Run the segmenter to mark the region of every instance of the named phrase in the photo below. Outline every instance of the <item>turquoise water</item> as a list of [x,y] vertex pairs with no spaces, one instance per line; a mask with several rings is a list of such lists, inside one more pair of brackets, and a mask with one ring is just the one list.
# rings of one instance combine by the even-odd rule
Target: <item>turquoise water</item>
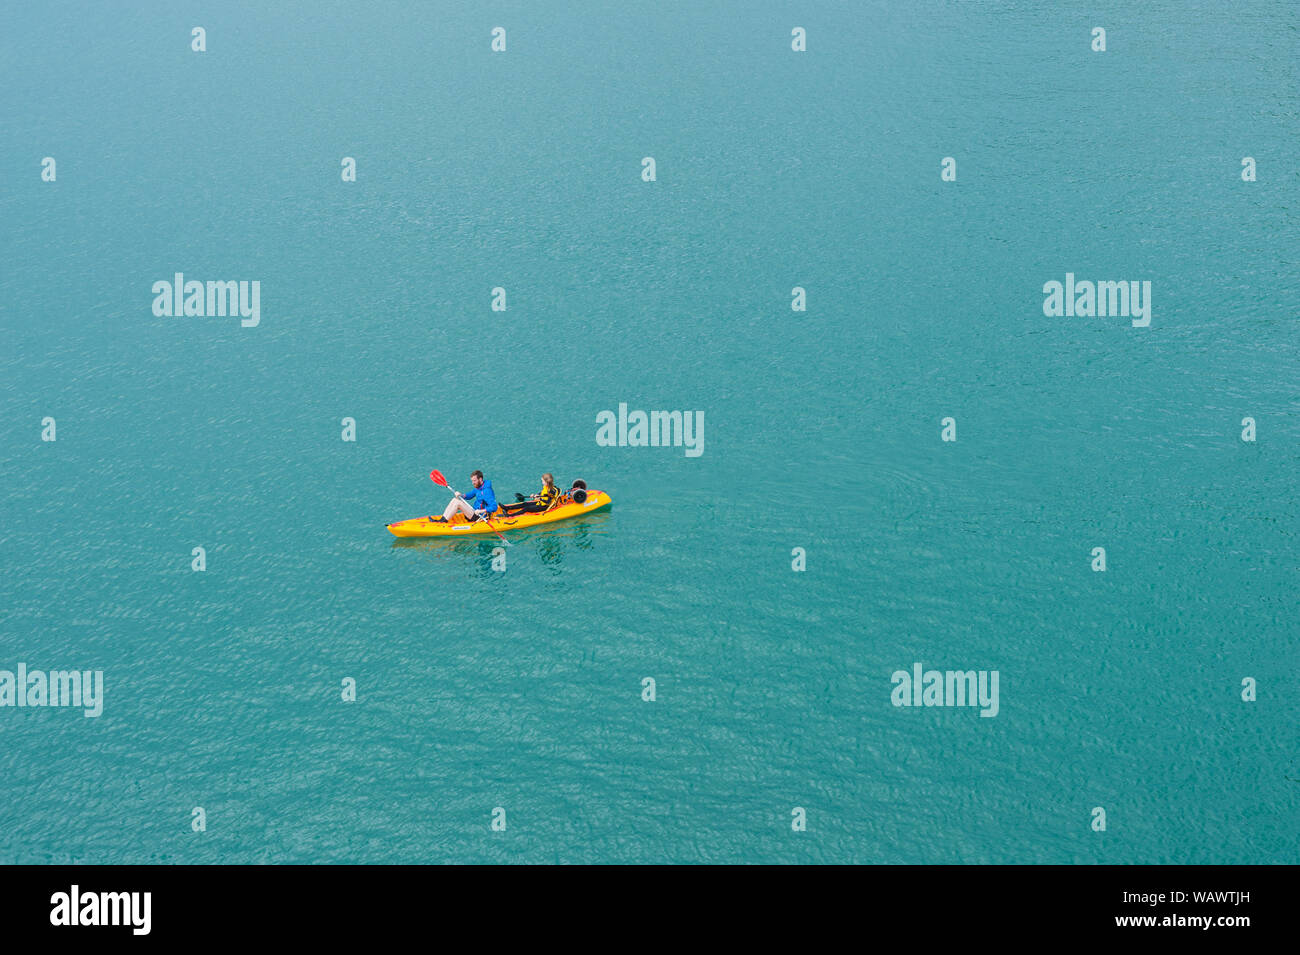
[[[621,4],[158,4],[13,10],[0,44],[4,80],[0,388],[0,667],[103,669],[104,713],[0,707],[0,862],[1294,862],[1300,834],[1296,664],[1300,512],[1296,184],[1298,10],[1292,3],[1103,3],[1079,10],[1025,3]],[[396,542],[383,524],[443,507],[435,466],[461,487],[482,467],[503,495],[533,491],[544,469],[611,492],[610,513],[512,536],[505,572],[492,570],[494,541]],[[1092,280],[1151,280],[1152,321],[1044,316],[1042,286],[1069,273]],[[925,667],[1000,672],[1000,711],[893,706],[891,673]],[[196,280],[259,280],[262,319],[154,316],[152,284],[179,271]],[[704,450],[597,446],[596,414],[629,407],[704,412]],[[207,52],[190,51],[191,27],[207,29]],[[808,52],[790,51],[792,27],[807,29]],[[1091,27],[1107,28],[1107,52],[1090,50]],[[1241,181],[1243,156],[1258,161],[1258,182]],[[489,50],[496,25],[507,27],[507,52]],[[343,156],[357,159],[357,182],[340,180]]]

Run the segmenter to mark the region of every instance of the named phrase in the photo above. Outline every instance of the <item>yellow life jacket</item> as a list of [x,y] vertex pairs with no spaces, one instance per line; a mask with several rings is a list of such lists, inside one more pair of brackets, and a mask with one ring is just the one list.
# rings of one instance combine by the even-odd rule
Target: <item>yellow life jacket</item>
[[543,486],[542,490],[537,496],[536,503],[544,507],[549,508],[559,498],[560,494],[559,488],[553,485],[549,488]]

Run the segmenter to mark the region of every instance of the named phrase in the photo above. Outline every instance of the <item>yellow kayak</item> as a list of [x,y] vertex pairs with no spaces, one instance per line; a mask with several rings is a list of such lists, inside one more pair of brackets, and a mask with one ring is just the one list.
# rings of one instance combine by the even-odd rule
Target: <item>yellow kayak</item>
[[526,513],[507,518],[499,513],[491,517],[490,522],[482,520],[471,522],[459,514],[450,522],[433,521],[428,516],[389,523],[386,528],[394,535],[401,538],[424,537],[460,537],[532,527],[568,519],[610,507],[613,501],[604,491],[592,490],[587,492],[584,502],[578,503],[566,498],[564,502],[543,513]]

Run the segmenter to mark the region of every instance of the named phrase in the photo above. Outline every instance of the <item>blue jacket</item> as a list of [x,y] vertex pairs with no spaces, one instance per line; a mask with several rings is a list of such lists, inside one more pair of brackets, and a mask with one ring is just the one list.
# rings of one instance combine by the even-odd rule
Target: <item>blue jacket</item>
[[490,480],[485,479],[481,487],[469,493],[463,495],[465,500],[477,510],[482,509],[491,514],[499,508]]

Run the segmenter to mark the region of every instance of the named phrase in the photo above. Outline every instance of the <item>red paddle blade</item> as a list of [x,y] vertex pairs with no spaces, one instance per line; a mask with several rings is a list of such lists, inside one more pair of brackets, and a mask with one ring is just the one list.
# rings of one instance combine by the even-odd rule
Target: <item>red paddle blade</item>
[[430,474],[430,479],[437,484],[445,487],[449,486],[447,481],[440,471],[434,469]]

